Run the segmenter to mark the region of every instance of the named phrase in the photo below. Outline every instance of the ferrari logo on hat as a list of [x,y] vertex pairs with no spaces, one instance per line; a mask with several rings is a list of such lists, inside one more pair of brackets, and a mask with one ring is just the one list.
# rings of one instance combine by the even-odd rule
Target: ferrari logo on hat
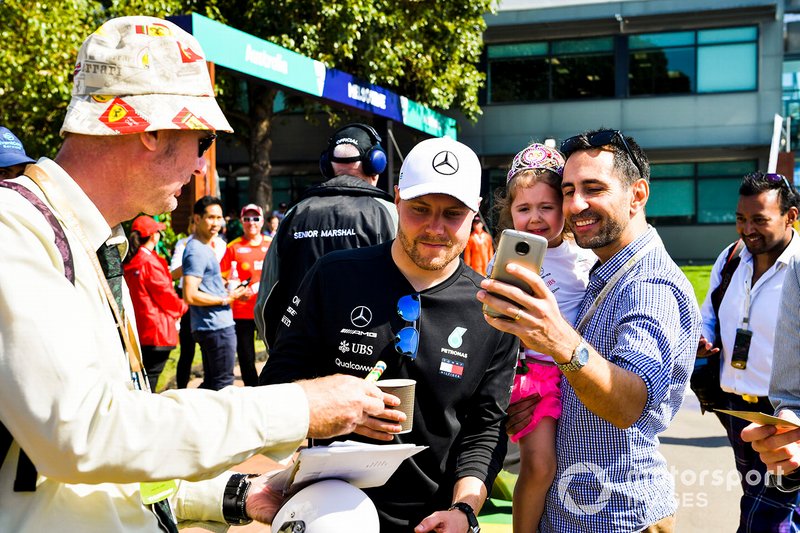
[[177,125],[180,129],[203,130],[213,130],[214,128],[207,122],[184,107],[172,120],[173,123]]
[[136,113],[132,107],[120,98],[117,97],[99,118],[100,121],[110,128],[120,133],[124,133],[144,131],[150,123]]
[[167,36],[172,35],[170,28],[162,24],[156,23],[150,25],[135,25],[135,32],[138,34],[147,35],[155,37]]
[[432,163],[433,168],[439,173],[445,175],[453,175],[459,170],[459,162],[455,155],[449,151],[442,151],[434,156]]
[[182,63],[192,63],[198,61],[202,61],[203,57],[195,52],[190,48],[186,45],[180,42],[177,42],[181,57]]

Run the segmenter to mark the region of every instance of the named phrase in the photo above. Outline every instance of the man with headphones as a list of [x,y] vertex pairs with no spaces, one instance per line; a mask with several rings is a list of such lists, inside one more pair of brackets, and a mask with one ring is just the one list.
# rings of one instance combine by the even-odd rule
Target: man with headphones
[[277,328],[291,298],[296,292],[305,274],[318,259],[331,251],[376,245],[394,239],[397,226],[397,213],[392,196],[376,187],[379,175],[386,167],[386,154],[381,145],[381,138],[373,127],[353,122],[335,131],[320,157],[320,171],[327,181],[309,189],[303,194],[299,202],[290,209],[280,224],[266,257],[261,280],[262,285],[256,305],[255,316],[257,327],[268,345],[273,345]]

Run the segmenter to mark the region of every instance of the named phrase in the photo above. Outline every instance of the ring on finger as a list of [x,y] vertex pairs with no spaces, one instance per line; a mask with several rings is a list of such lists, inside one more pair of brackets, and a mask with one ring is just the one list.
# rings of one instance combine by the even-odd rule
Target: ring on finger
[[516,321],[520,320],[522,313],[522,309],[520,308],[518,308],[516,314],[513,318],[514,321]]

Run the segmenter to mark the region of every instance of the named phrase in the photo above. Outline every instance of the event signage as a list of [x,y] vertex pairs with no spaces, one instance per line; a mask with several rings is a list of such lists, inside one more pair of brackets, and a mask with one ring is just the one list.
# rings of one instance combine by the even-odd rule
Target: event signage
[[400,96],[382,87],[359,80],[351,75],[336,69],[328,68],[326,74],[322,97],[333,101],[374,113],[380,116],[401,122],[403,121],[400,106]]
[[[194,13],[186,17],[175,17],[175,22],[194,35],[206,53],[207,60],[221,66],[318,97],[322,96],[326,68],[322,63],[270,42],[225,25],[200,15]],[[186,27],[187,18],[190,26]]]
[[321,62],[210,19],[196,13],[169,18],[194,36],[205,50],[207,60],[220,66],[329,101],[335,102],[402,123],[407,126],[435,136],[446,136],[456,138],[456,121],[429,108],[377,85],[356,78],[349,74],[334,68],[328,68]]

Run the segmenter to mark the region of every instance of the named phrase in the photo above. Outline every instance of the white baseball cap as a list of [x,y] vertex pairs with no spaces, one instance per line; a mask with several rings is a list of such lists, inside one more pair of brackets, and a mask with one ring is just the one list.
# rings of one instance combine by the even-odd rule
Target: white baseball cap
[[478,157],[468,146],[447,137],[427,139],[419,143],[409,152],[402,165],[399,175],[399,191],[401,199],[406,200],[429,194],[447,194],[457,199],[474,211],[478,211],[480,202],[481,166]]
[[171,22],[158,18],[142,16],[130,16],[110,19],[85,40],[79,51],[75,69],[72,96],[61,131],[91,135],[106,135],[129,134],[169,129],[232,131],[215,98],[203,50],[193,36]]

